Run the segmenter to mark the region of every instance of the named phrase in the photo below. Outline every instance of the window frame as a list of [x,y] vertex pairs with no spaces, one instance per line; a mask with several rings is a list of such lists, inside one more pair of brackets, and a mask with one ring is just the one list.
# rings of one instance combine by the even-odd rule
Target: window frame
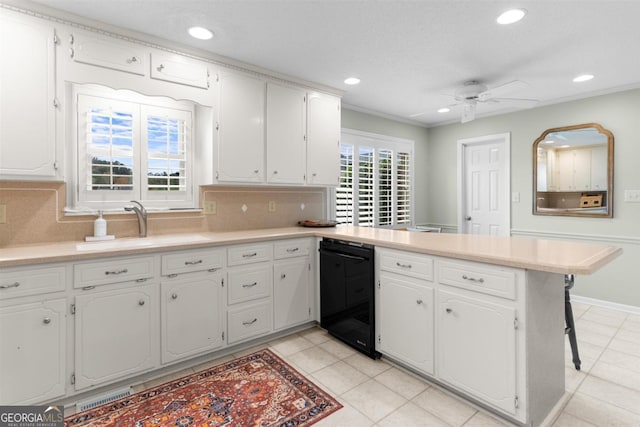
[[[68,123],[69,140],[66,164],[73,165],[67,176],[72,180],[70,187],[75,191],[70,191],[65,211],[70,214],[101,210],[114,212],[119,211],[132,200],[138,200],[148,208],[161,210],[173,208],[196,209],[197,197],[195,189],[196,115],[196,104],[189,101],[177,101],[166,97],[148,96],[127,90],[118,90],[96,85],[82,85],[70,84],[69,89],[70,97],[73,101],[69,107],[69,117],[72,118]],[[88,98],[110,104],[135,110],[133,145],[133,191],[124,190],[99,192],[87,190],[88,165],[84,153],[86,149],[86,136],[81,127],[87,125],[87,120],[83,115],[84,101]],[[146,128],[147,124],[146,119],[152,112],[169,111],[175,113],[176,118],[187,118],[189,131],[186,149],[185,164],[185,191],[167,191],[159,192],[149,191],[146,185],[148,176],[147,151]]]
[[[374,172],[373,189],[374,205],[373,222],[370,226],[388,228],[413,227],[415,219],[415,142],[412,140],[350,129],[342,128],[340,144],[342,153],[342,145],[348,145],[353,147],[352,154],[354,165],[359,162],[360,149],[366,147],[374,150],[373,160],[374,164],[373,168]],[[392,151],[392,164],[391,179],[393,192],[392,201],[392,219],[391,224],[380,224],[380,176],[378,172],[380,167],[379,151]],[[410,214],[409,223],[397,224],[398,216],[398,190],[397,157],[399,152],[409,153],[409,176],[410,184],[409,195],[410,199],[409,204]],[[353,188],[351,199],[353,204],[352,225],[360,225],[360,215],[358,203],[359,183],[360,183],[359,174],[354,171],[352,175],[352,184]],[[332,213],[339,222],[341,220],[337,216],[337,197],[340,186],[332,188],[330,204]],[[340,160],[342,164],[342,155]]]

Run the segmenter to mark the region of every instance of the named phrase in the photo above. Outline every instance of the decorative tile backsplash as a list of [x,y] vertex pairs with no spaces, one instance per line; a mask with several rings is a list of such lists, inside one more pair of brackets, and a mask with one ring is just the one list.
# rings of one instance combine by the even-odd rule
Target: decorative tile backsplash
[[[293,226],[300,220],[327,218],[327,190],[322,188],[201,186],[200,191],[200,207],[206,202],[215,202],[215,214],[205,214],[201,212],[150,212],[148,219],[148,236],[188,232],[213,232]],[[66,184],[61,182],[22,182],[0,181],[0,205],[6,205],[6,223],[0,225],[0,246],[61,241],[79,241],[92,234],[95,215],[68,216],[63,213],[66,200]],[[104,214],[107,224],[107,233],[118,237],[134,237],[138,235],[138,223],[134,213]]]

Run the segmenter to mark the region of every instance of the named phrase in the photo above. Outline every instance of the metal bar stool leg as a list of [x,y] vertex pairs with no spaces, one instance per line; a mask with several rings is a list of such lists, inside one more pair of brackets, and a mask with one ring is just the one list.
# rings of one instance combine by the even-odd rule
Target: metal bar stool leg
[[572,360],[576,370],[580,370],[581,366],[581,361],[579,357],[575,330],[575,326],[570,299],[570,290],[574,284],[574,274],[565,275],[565,321],[566,325],[565,332],[568,335],[572,353]]

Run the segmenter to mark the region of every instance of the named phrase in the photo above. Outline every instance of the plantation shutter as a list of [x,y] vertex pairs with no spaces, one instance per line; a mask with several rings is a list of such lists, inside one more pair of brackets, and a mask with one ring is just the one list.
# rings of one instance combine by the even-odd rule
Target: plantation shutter
[[411,224],[411,208],[412,204],[411,195],[411,155],[407,152],[397,152],[396,171],[396,224]]
[[354,146],[349,144],[340,144],[340,181],[339,186],[336,190],[336,222],[352,224],[354,212],[354,178],[353,174]]
[[374,155],[375,149],[366,147],[360,147],[359,151],[358,166],[358,225],[365,226],[375,226],[375,206]]

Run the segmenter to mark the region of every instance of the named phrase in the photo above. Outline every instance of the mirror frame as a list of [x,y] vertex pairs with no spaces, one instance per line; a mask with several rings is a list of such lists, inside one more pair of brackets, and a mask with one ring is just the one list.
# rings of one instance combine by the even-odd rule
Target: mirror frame
[[[588,123],[583,124],[547,129],[533,143],[533,157],[532,161],[533,169],[533,186],[532,209],[534,215],[559,216],[584,217],[607,218],[613,217],[613,199],[614,145],[614,137],[611,131],[607,130],[597,123]],[[607,147],[607,188],[606,201],[607,213],[581,213],[560,210],[556,212],[550,211],[539,211],[537,206],[538,196],[538,167],[537,163],[538,155],[538,145],[551,133],[581,129],[594,128],[600,133],[606,136],[608,140]]]

